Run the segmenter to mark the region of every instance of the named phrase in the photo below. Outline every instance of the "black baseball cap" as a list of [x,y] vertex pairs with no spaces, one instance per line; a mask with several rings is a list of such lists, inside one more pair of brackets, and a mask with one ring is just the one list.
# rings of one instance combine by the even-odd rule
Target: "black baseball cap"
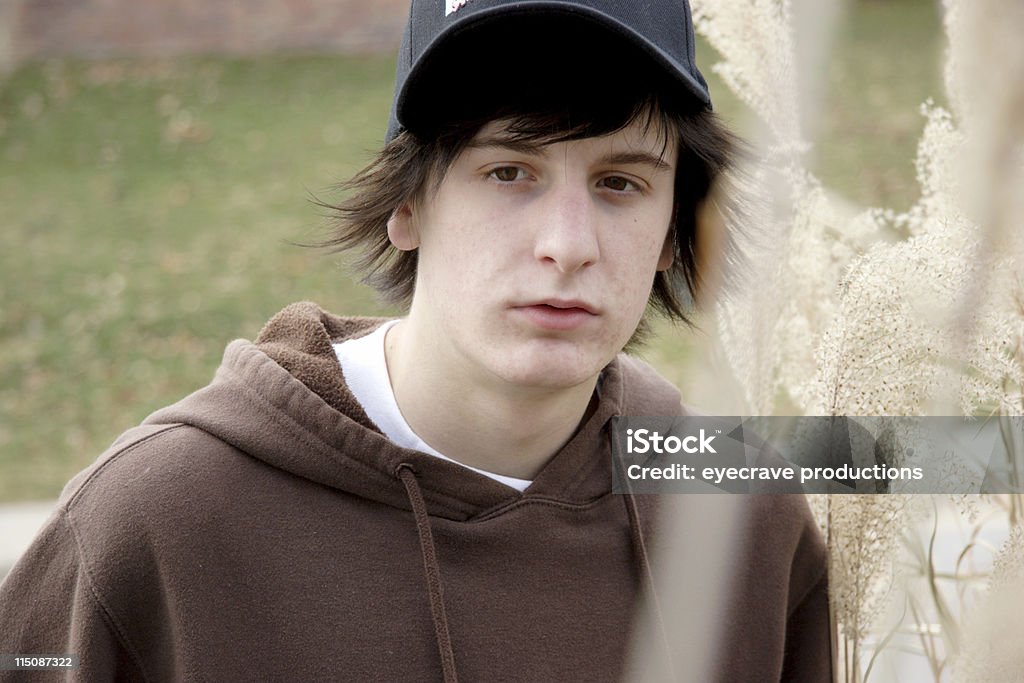
[[695,63],[694,32],[688,0],[412,0],[409,19],[398,56],[395,93],[386,138],[389,142],[403,130],[427,136],[454,110],[466,109],[475,102],[507,98],[540,98],[570,90],[587,93],[588,97],[614,96],[616,88],[656,89],[662,99],[668,97],[697,108],[711,108],[707,84]]

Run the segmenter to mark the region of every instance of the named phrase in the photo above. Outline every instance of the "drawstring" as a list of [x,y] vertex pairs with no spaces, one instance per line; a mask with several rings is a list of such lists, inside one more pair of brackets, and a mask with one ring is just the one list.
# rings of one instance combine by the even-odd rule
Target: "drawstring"
[[642,584],[646,583],[658,628],[662,638],[662,643],[665,649],[671,680],[678,680],[673,655],[673,649],[669,640],[661,607],[655,588],[654,576],[650,566],[646,545],[642,530],[639,511],[634,494],[627,493],[622,495],[626,507],[630,525],[632,543]]
[[415,518],[421,549],[437,645],[440,654],[444,683],[458,683],[454,656],[443,598],[443,588],[426,506],[412,467],[405,462],[398,466],[396,473],[404,485]]
[[[402,462],[395,472],[404,485],[415,518],[422,556],[437,644],[441,660],[444,683],[458,683],[454,656],[443,597],[443,587],[426,505],[411,465]],[[637,562],[641,583],[646,583],[658,626],[666,651],[672,679],[676,681],[674,661],[659,600],[655,591],[654,579],[643,534],[638,506],[633,494],[623,495],[630,526],[631,539]]]

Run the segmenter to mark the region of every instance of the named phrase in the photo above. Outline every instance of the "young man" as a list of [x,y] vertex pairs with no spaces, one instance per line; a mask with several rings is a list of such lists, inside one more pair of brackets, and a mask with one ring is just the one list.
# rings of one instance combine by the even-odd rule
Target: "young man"
[[[255,342],[233,341],[212,384],[125,433],[98,462],[68,485],[49,524],[0,590],[0,653],[77,653],[82,680],[155,680],[594,681],[620,678],[644,576],[655,501],[611,494],[610,419],[617,415],[681,415],[679,394],[648,367],[619,352],[636,336],[648,306],[681,318],[686,290],[697,286],[696,211],[729,160],[729,138],[710,115],[707,88],[693,61],[693,34],[686,2],[414,0],[398,68],[397,92],[386,146],[374,164],[350,182],[331,245],[367,250],[362,265],[382,293],[408,305],[408,315],[397,321],[336,317],[309,303],[290,306],[268,323]],[[752,500],[726,625],[708,624],[709,645],[720,652],[716,681],[828,681],[830,671],[823,549],[802,498],[778,496]]]

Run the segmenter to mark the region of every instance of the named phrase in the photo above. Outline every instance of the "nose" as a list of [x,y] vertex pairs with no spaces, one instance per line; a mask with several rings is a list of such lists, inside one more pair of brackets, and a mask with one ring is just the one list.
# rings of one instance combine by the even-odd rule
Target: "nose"
[[534,257],[541,262],[553,265],[562,273],[571,274],[597,262],[600,257],[600,247],[598,239],[595,209],[588,192],[563,186],[552,190],[544,203],[542,216],[538,223],[538,229],[535,239]]

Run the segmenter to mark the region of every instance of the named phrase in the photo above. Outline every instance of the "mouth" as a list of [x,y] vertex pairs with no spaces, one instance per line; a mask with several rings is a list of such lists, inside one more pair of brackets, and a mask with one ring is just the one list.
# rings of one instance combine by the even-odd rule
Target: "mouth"
[[558,331],[570,331],[582,326],[598,317],[599,313],[596,307],[586,302],[578,300],[546,299],[540,301],[527,303],[513,306],[513,310],[522,315],[531,323],[545,330]]

